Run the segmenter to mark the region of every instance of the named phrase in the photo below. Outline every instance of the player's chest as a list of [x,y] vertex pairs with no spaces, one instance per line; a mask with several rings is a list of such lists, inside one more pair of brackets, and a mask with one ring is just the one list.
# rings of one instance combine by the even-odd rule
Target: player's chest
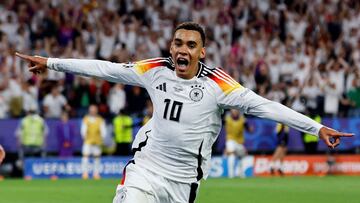
[[201,80],[202,79],[188,81],[180,80],[182,81],[167,79],[160,79],[152,84],[152,98],[154,105],[157,110],[158,116],[163,118],[167,120],[180,121],[184,118],[189,119],[198,119],[202,116],[208,112],[213,112],[216,108],[216,101],[215,97],[211,93],[210,88],[205,81]]

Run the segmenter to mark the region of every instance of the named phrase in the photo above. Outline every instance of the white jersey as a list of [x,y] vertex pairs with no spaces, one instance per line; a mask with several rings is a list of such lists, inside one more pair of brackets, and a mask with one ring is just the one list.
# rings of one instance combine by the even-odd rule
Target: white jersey
[[135,164],[175,181],[186,183],[195,182],[208,176],[211,154],[211,149],[221,129],[221,115],[224,108],[236,108],[247,114],[270,119],[280,122],[307,133],[317,135],[322,125],[278,103],[270,101],[259,96],[250,90],[241,86],[220,68],[210,68],[199,61],[199,70],[196,76],[188,80],[177,77],[172,58],[157,58],[131,63],[114,63],[96,60],[62,59],[49,58],[47,66],[51,69],[87,76],[91,76],[114,82],[140,86],[146,88],[151,98],[154,108],[153,118],[137,133],[142,139],[135,144]]

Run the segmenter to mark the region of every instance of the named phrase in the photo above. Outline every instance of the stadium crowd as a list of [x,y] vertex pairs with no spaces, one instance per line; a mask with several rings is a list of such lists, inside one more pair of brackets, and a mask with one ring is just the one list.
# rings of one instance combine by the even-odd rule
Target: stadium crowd
[[174,27],[177,23],[190,20],[200,23],[205,27],[208,37],[206,64],[213,67],[221,66],[243,85],[272,100],[285,103],[295,110],[304,113],[311,112],[323,116],[360,117],[360,2],[355,0],[340,1],[336,0],[288,0],[281,1],[267,0],[110,0],[105,1],[87,0],[4,0],[0,7],[0,118],[14,118],[23,116],[27,111],[36,110],[46,118],[60,118],[63,109],[69,110],[71,117],[83,117],[91,104],[97,104],[101,115],[107,118],[111,118],[124,108],[128,114],[141,117],[146,114],[147,96],[142,88],[125,86],[95,79],[79,77],[49,70],[45,75],[32,75],[27,69],[27,65],[14,55],[16,51],[31,54],[51,57],[101,59],[116,62],[126,62],[161,56],[169,56],[168,49]]

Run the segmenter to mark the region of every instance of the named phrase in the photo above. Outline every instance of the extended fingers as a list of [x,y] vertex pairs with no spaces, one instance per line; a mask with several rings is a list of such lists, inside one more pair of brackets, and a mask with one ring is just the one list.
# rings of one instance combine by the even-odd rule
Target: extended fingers
[[17,51],[15,54],[15,55],[30,62],[34,61],[33,60],[33,57],[28,55],[18,53]]
[[330,128],[326,127],[325,127],[320,130],[319,137],[324,140],[324,141],[328,147],[333,149],[340,144],[340,138],[343,137],[350,137],[355,135],[352,133],[346,133],[340,132]]
[[355,135],[352,133],[348,133],[340,132],[330,128],[325,127],[323,132],[325,136],[326,135],[333,137],[350,137]]
[[338,132],[333,136],[346,137],[351,137],[355,135],[352,133],[346,133]]
[[346,133],[335,131],[333,131],[329,133],[329,136],[334,137],[351,137],[355,135],[352,133]]

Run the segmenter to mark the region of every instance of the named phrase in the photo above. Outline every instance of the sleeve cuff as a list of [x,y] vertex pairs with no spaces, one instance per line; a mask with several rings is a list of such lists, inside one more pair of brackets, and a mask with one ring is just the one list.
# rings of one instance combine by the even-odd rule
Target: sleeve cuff
[[59,59],[57,58],[48,58],[47,61],[47,65],[48,69],[56,70],[55,69],[56,63],[57,63]]
[[322,124],[318,123],[316,123],[316,127],[315,125],[316,130],[314,134],[315,136],[319,137],[319,133],[321,128],[324,127]]

